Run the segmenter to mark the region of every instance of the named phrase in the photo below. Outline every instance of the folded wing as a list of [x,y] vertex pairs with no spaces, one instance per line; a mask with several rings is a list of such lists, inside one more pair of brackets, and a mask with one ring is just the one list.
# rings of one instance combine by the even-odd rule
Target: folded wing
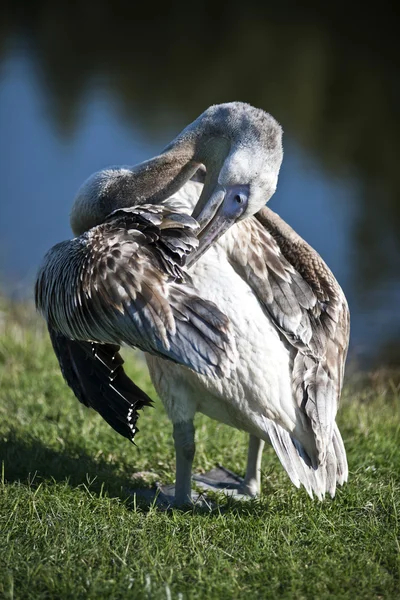
[[[199,297],[182,268],[188,255],[197,247],[197,222],[190,217],[160,206],[143,206],[117,210],[103,223],[77,238],[57,244],[46,256],[36,282],[36,304],[46,319],[55,351],[67,382],[82,402],[93,407],[120,433],[129,437],[135,427],[136,417],[132,411],[148,403],[148,399],[124,374],[118,348],[123,343],[179,363],[207,376],[218,376],[229,373],[233,353],[229,321],[214,304]],[[119,365],[114,372],[112,364]]]
[[[288,342],[292,358],[292,383],[293,395],[304,416],[305,423],[310,422],[315,440],[316,456],[310,458],[315,468],[326,463],[327,458],[337,461],[337,470],[340,462],[341,482],[347,478],[347,465],[345,457],[332,457],[332,445],[340,434],[336,428],[335,421],[343,381],[344,367],[349,339],[349,313],[345,296],[331,272],[319,255],[278,216],[266,207],[254,217],[241,223],[245,235],[237,235],[230,251],[232,265],[249,284],[269,314],[277,328]],[[334,490],[334,482],[328,486]]]

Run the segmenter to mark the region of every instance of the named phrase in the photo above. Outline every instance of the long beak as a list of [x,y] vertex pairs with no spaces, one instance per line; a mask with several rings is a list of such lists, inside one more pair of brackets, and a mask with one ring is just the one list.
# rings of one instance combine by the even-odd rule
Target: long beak
[[249,192],[249,186],[245,185],[235,185],[228,188],[219,188],[215,190],[207,203],[196,218],[200,226],[200,232],[198,236],[199,242],[199,246],[188,258],[186,264],[189,267],[201,257],[213,243],[217,241],[239,218],[243,214],[247,207]]

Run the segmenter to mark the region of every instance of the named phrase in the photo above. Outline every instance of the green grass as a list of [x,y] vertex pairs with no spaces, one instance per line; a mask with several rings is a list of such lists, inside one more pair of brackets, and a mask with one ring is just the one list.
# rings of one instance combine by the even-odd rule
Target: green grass
[[[155,507],[139,507],[128,492],[137,484],[132,476],[137,471],[153,471],[162,482],[173,482],[174,462],[171,427],[159,402],[141,415],[136,447],[114,433],[98,415],[79,404],[63,381],[42,325],[29,309],[5,307],[0,316],[0,457],[4,468],[0,485],[0,598],[136,598],[163,599],[218,598],[400,598],[399,522],[400,506],[400,415],[399,389],[389,376],[347,388],[338,419],[348,452],[351,479],[333,501],[312,502],[304,491],[293,488],[270,447],[264,453],[262,499],[242,504],[221,499],[220,508],[211,513],[192,510],[163,512]],[[243,474],[246,454],[246,435],[199,416],[197,420],[197,449],[195,469],[206,469],[218,462]],[[148,393],[154,394],[142,362],[138,358],[129,360],[129,372]]]

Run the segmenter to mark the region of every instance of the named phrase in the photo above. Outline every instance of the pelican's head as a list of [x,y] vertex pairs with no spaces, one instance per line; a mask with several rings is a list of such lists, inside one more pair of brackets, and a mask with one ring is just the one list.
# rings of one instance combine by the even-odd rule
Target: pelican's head
[[190,261],[197,260],[201,254],[233,224],[254,214],[263,208],[275,191],[283,155],[282,140],[282,128],[270,114],[243,103],[236,102],[213,106],[206,110],[187,130],[195,129],[201,132],[201,147],[198,153],[207,168],[206,180],[202,194],[193,212],[201,227],[199,248],[194,254]]
[[102,222],[115,209],[146,203],[160,203],[181,188],[202,163],[206,166],[206,178],[202,193],[193,213],[200,225],[199,247],[190,257],[190,263],[195,260],[234,223],[258,212],[266,203],[275,191],[283,154],[282,145],[282,128],[272,116],[245,103],[235,102],[210,107],[174,139],[161,154],[132,168],[122,167],[109,168],[94,174],[80,187],[71,212],[71,225],[76,236]]

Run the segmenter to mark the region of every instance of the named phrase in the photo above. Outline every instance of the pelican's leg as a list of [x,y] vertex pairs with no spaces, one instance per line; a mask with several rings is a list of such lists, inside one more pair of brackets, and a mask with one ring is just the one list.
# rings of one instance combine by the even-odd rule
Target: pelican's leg
[[180,506],[191,502],[191,488],[192,466],[195,453],[195,430],[193,420],[173,423],[173,433],[176,457],[176,472],[175,495],[175,505]]
[[239,490],[243,493],[253,497],[257,496],[260,492],[261,476],[261,468],[262,454],[265,442],[254,435],[249,435],[249,441],[246,474],[243,483],[240,487]]

